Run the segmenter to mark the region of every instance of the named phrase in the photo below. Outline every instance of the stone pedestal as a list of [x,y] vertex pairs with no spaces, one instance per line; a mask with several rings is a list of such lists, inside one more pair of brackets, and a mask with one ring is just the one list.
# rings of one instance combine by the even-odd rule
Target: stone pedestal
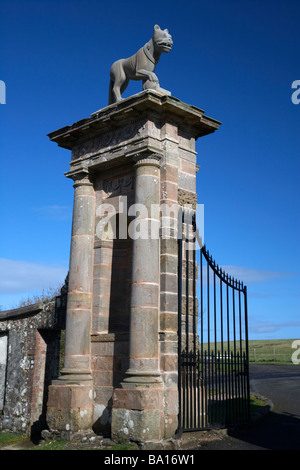
[[148,90],[99,110],[88,118],[49,134],[51,140],[72,151],[71,169],[66,176],[74,179],[75,194],[70,262],[70,270],[64,367],[60,378],[51,385],[48,406],[48,424],[51,429],[69,429],[75,432],[92,429],[97,433],[109,434],[116,440],[128,439],[140,442],[174,437],[177,429],[178,401],[178,355],[177,226],[178,208],[187,204],[194,209],[197,203],[196,188],[196,163],[195,140],[216,130],[221,123],[205,116],[202,110],[158,91]]

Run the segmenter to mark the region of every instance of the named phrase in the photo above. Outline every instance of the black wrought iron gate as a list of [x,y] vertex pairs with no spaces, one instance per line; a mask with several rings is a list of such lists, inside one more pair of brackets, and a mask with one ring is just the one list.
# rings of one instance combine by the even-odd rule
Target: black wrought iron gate
[[179,431],[191,431],[219,427],[236,426],[249,422],[249,406],[250,402],[249,389],[247,309],[247,288],[243,284],[227,274],[212,258],[205,246],[201,247],[201,243],[194,222],[192,239],[184,235],[178,239],[179,278],[178,292],[179,296],[179,328]]

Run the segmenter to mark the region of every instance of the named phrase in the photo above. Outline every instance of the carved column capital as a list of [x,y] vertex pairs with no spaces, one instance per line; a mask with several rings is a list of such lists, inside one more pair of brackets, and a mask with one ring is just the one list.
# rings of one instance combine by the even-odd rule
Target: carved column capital
[[92,176],[88,169],[83,168],[79,168],[81,169],[71,170],[64,175],[68,178],[73,179],[74,183],[73,187],[75,188],[79,186],[93,186],[92,180]]
[[137,154],[134,156],[135,166],[134,164],[135,167],[143,165],[144,166],[155,166],[159,168],[160,168],[160,162],[162,158],[162,155],[158,153],[154,153],[146,155],[142,153],[141,154]]

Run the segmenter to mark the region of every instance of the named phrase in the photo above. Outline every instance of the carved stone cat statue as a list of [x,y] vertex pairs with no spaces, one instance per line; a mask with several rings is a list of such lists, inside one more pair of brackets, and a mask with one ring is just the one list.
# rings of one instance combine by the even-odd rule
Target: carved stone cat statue
[[110,74],[109,97],[109,104],[117,102],[123,98],[121,96],[127,87],[130,80],[143,80],[143,89],[155,89],[159,88],[159,82],[157,77],[154,72],[156,66],[163,52],[168,53],[172,48],[173,42],[172,38],[167,29],[162,30],[158,25],[155,25],[152,38],[132,56],[126,59],[120,59],[111,66]]

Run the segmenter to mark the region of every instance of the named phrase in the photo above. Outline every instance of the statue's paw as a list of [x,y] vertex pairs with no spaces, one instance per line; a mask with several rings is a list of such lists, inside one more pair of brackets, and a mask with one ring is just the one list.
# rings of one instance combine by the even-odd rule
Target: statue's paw
[[152,89],[157,89],[159,87],[159,83],[157,79],[157,81],[152,81],[149,79],[147,79],[143,84],[143,90]]
[[158,83],[158,79],[156,75],[154,73],[150,73],[152,74],[149,74],[149,79],[151,82]]

